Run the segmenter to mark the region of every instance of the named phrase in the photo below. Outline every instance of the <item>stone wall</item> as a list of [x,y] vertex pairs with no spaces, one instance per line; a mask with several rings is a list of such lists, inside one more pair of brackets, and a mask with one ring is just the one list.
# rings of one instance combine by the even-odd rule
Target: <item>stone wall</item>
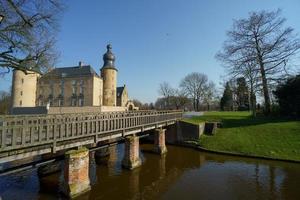
[[98,77],[94,76],[93,79],[93,94],[92,92],[93,99],[92,106],[101,106],[102,104],[102,95],[103,89],[102,91],[103,84],[102,79]]
[[45,106],[41,106],[37,107],[16,107],[11,109],[11,113],[10,114],[20,115],[25,114],[57,114],[76,113],[85,113],[104,112],[115,112],[128,111],[127,107],[123,107],[103,106],[94,106],[74,107],[70,107],[72,106],[66,107],[50,107],[48,111]]
[[166,132],[166,142],[169,143],[173,143],[185,141],[195,140],[199,140],[201,135],[205,132],[204,131],[205,123],[195,124],[190,123],[182,121],[178,121],[176,124],[168,126]]
[[50,107],[48,114],[73,113],[84,113],[101,112],[111,112],[126,111],[127,108],[125,107],[104,106],[85,106],[83,107]]
[[127,107],[113,106],[101,106],[101,112],[113,112],[126,111],[128,110]]
[[177,131],[177,127],[179,122],[175,123],[177,124],[170,125],[166,127],[166,131],[165,135],[166,143],[170,143],[173,144],[177,142],[178,140]]

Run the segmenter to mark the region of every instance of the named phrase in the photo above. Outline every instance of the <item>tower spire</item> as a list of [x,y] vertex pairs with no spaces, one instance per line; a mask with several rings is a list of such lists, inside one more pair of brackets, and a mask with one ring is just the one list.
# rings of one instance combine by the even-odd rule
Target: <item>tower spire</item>
[[112,50],[112,46],[113,45],[109,44],[106,46],[107,50],[106,52],[103,56],[103,59],[104,63],[102,68],[111,68],[115,69],[114,60],[115,62],[115,57],[111,50]]

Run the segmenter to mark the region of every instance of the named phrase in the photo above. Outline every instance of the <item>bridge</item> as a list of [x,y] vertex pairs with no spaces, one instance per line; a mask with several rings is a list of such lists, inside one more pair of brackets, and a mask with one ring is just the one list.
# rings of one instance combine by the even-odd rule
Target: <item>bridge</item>
[[132,169],[139,166],[141,163],[139,156],[139,138],[136,134],[149,130],[155,130],[154,141],[155,143],[154,152],[161,154],[166,153],[165,138],[165,129],[162,128],[175,123],[182,118],[182,111],[133,111],[131,112],[112,112],[72,114],[34,115],[9,115],[0,117],[0,164],[21,159],[42,155],[56,154],[58,152],[64,152],[65,156],[64,175],[66,184],[63,190],[65,194],[71,197],[76,196],[90,188],[88,171],[89,157],[89,151],[87,147],[94,147],[101,142],[110,141],[121,138],[125,140],[125,155],[122,164],[125,168]]

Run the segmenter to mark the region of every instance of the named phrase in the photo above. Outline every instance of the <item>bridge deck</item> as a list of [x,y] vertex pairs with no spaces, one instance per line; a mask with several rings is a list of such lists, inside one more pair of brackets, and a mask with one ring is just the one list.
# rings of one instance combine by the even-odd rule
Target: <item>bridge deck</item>
[[9,115],[0,117],[0,163],[2,163],[27,157],[49,153],[54,153],[61,150],[72,148],[78,146],[96,143],[101,141],[124,136],[172,124],[182,117],[182,111],[136,111],[132,112],[123,112],[80,114],[41,115]]

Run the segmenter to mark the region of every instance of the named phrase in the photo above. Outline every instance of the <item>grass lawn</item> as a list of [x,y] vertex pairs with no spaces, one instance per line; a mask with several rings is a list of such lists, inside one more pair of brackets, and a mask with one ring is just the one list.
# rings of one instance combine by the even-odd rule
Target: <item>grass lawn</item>
[[275,118],[270,118],[262,117],[252,118],[249,112],[207,112],[202,116],[201,116],[183,120],[193,123],[197,123],[205,121],[220,121],[223,123],[223,127],[217,130],[217,134],[213,136],[206,135],[202,135],[199,142],[202,147],[212,150],[227,151],[237,153],[270,157],[275,158],[299,160],[300,162],[300,121]]

